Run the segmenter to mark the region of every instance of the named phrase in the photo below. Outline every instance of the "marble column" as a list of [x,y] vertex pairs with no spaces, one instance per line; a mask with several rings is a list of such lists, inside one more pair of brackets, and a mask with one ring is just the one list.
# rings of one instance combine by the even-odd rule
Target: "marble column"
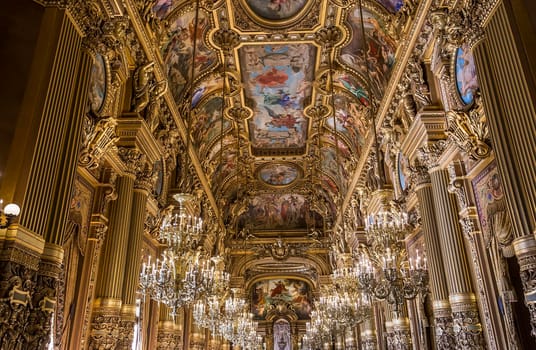
[[463,235],[458,220],[458,212],[455,196],[448,192],[449,180],[448,171],[435,166],[430,169],[430,174],[434,199],[435,214],[437,219],[442,253],[446,275],[447,286],[449,293],[449,299],[452,312],[453,326],[457,349],[484,349],[484,342],[476,298],[472,289],[470,273],[464,243]]
[[126,263],[124,267],[124,279],[122,295],[121,321],[120,325],[121,329],[121,340],[118,348],[127,350],[131,348],[132,344],[134,327],[136,322],[136,303],[140,272],[142,243],[144,230],[144,225],[146,213],[146,208],[148,196],[152,187],[152,175],[150,167],[137,174],[134,186],[134,191],[132,199],[132,205],[130,225],[128,240]]
[[434,199],[430,177],[427,167],[421,165],[417,165],[413,168],[412,177],[419,204],[422,224],[422,229],[425,242],[427,262],[427,266],[429,274],[429,284],[431,295],[434,318],[435,342],[438,350],[455,349],[455,343],[452,326],[452,317],[449,299],[444,265],[441,251],[439,235],[435,213]]

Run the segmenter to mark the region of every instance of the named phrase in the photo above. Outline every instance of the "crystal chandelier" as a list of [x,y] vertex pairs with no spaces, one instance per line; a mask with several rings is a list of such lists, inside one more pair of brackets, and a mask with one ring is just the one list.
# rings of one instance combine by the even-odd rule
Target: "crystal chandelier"
[[142,294],[150,296],[153,300],[163,303],[172,309],[174,315],[180,307],[193,302],[201,296],[215,292],[229,281],[228,275],[216,269],[215,265],[220,261],[216,258],[210,258],[200,250],[200,243],[204,235],[202,219],[187,214],[186,205],[193,201],[194,197],[190,194],[179,193],[173,196],[178,203],[178,213],[169,212],[164,216],[157,239],[164,247],[161,257],[152,262],[151,256],[148,257],[147,263],[143,263],[140,279],[140,287]]
[[426,258],[421,258],[418,253],[415,260],[408,261],[404,238],[410,233],[411,227],[408,223],[407,214],[392,206],[389,210],[380,212],[367,218],[365,229],[366,231],[367,244],[362,247],[362,253],[358,261],[358,273],[359,285],[367,293],[374,296],[378,299],[387,301],[392,307],[397,318],[405,301],[413,299],[420,293],[425,294],[428,290],[428,273],[426,267]]

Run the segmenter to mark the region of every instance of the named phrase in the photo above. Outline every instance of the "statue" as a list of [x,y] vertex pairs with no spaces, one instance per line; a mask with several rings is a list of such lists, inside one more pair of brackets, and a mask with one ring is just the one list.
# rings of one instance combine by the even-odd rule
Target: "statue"
[[150,100],[150,95],[152,83],[151,80],[152,80],[151,76],[154,69],[154,62],[150,62],[146,64],[137,68],[134,74],[133,79],[133,83],[134,93],[132,106],[133,112],[138,113],[142,112],[146,107]]

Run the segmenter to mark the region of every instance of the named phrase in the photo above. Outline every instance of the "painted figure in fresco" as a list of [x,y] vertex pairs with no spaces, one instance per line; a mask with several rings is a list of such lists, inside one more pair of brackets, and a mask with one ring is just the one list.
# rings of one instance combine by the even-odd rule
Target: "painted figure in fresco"
[[90,78],[90,86],[88,91],[90,106],[93,111],[97,112],[101,107],[105,97],[106,83],[106,76],[105,65],[104,60],[101,55],[97,55],[94,62],[92,66]]
[[288,76],[283,70],[279,70],[274,67],[264,73],[257,76],[253,79],[254,83],[260,85],[262,92],[265,87],[282,87],[288,81]]
[[273,119],[265,124],[270,127],[280,128],[284,127],[298,131],[299,122],[298,118],[291,114],[278,114],[274,112],[270,107],[264,106],[269,115]]
[[158,18],[163,18],[171,9],[173,2],[173,0],[157,0],[152,9],[152,10]]
[[296,14],[302,9],[306,2],[305,0],[247,0],[248,3],[256,14],[257,14],[268,19],[274,20],[290,18],[292,16]]
[[368,106],[369,104],[367,92],[360,86],[356,86],[351,80],[351,79],[348,75],[342,74],[338,79],[339,82],[355,96],[357,97],[361,104],[365,105],[363,106]]
[[284,292],[288,292],[288,290],[285,285],[283,281],[280,280],[275,283],[275,287],[271,289],[270,294],[270,298],[272,298],[276,297],[280,295]]
[[474,60],[471,52],[468,47],[464,47],[461,52],[460,58],[461,62],[461,73],[459,76],[461,83],[460,94],[465,97],[471,93],[471,97],[478,88],[478,84],[475,65],[474,64]]

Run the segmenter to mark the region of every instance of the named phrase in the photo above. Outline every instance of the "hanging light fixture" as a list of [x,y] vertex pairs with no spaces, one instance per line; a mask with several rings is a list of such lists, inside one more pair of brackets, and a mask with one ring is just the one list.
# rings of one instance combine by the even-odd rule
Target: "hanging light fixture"
[[[405,239],[411,232],[412,227],[408,222],[408,215],[397,202],[392,201],[388,203],[382,203],[381,211],[374,213],[370,213],[365,222],[365,227],[367,242],[362,248],[357,264],[359,285],[367,294],[381,300],[385,300],[389,304],[393,306],[394,314],[398,319],[404,302],[415,298],[418,294],[427,292],[428,276],[425,263],[426,259],[416,258],[416,264],[410,263],[407,258],[407,254],[405,246]],[[375,104],[372,100],[370,74],[367,50],[364,50],[367,76],[367,93],[371,98],[370,109],[374,142],[374,154],[378,185],[377,191],[383,191],[385,184],[385,178],[382,168],[375,116]],[[368,46],[364,27],[362,1],[359,0],[359,7],[361,23],[361,33],[366,47]]]
[[[174,316],[182,306],[192,303],[202,296],[216,292],[229,281],[229,277],[219,270],[219,260],[213,260],[199,248],[205,235],[202,219],[192,214],[192,206],[195,201],[195,196],[185,192],[172,195],[178,205],[164,215],[157,240],[164,247],[161,257],[151,263],[151,256],[149,256],[147,262],[143,264],[140,276],[140,287],[142,294],[150,296],[153,300],[163,303],[171,308],[171,312]],[[184,164],[182,164],[183,178],[188,178],[188,162],[190,150],[191,109],[193,102],[193,85],[195,77],[195,60],[196,56],[200,6],[197,0],[195,8],[194,28],[192,43],[192,65],[190,71],[190,80],[191,86],[186,135],[186,155]]]

